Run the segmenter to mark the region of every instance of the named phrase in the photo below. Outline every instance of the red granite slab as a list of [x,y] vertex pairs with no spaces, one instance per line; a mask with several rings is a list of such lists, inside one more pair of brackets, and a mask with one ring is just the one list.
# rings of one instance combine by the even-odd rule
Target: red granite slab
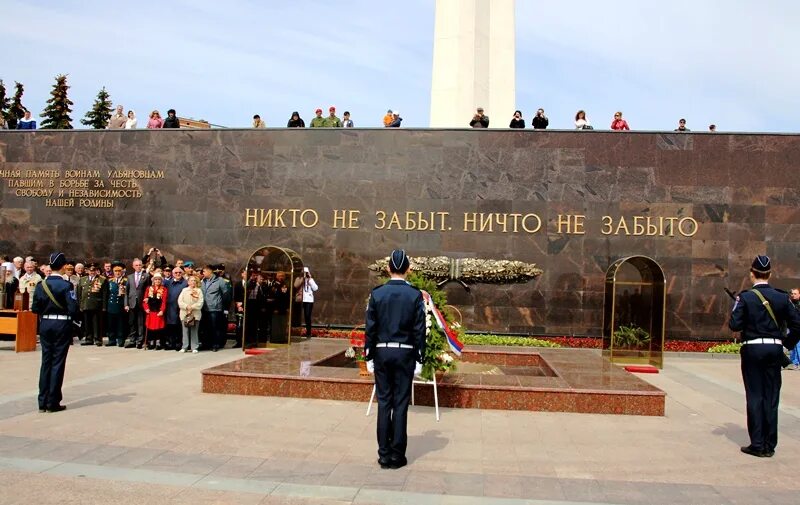
[[[463,372],[455,371],[442,375],[436,383],[441,407],[664,416],[665,392],[612,364],[594,350],[568,349],[521,348],[481,346],[465,348],[462,354]],[[357,367],[320,366],[320,362],[342,364],[335,357],[346,349],[348,342],[339,340],[312,340],[276,350],[267,354],[248,357],[202,371],[203,392],[214,393],[327,399],[368,402],[373,385],[372,377],[359,377]],[[414,386],[416,404],[433,406],[434,402],[432,385],[418,384]],[[478,373],[467,363],[492,365],[493,373]]]

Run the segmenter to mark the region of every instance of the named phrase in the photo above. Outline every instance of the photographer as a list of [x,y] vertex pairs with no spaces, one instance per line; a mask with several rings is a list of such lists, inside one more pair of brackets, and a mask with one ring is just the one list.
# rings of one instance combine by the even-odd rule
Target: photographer
[[156,248],[151,247],[147,253],[143,256],[142,261],[143,264],[146,265],[146,270],[148,274],[152,274],[155,268],[159,268],[163,270],[167,265],[167,261],[160,250]]
[[541,108],[539,108],[536,113],[536,114],[532,120],[532,125],[534,129],[546,129],[549,124],[549,119],[545,115],[545,111]]
[[516,110],[510,123],[509,128],[525,129],[525,122],[522,116],[522,111]]
[[306,328],[305,337],[311,339],[311,326],[312,328],[311,318],[314,302],[314,292],[318,290],[318,286],[311,274],[308,267],[304,267],[304,276],[295,280],[295,288],[298,289],[295,301],[302,304],[304,321]]
[[484,110],[482,107],[478,107],[476,113],[470,123],[471,128],[489,128],[489,117],[484,114]]

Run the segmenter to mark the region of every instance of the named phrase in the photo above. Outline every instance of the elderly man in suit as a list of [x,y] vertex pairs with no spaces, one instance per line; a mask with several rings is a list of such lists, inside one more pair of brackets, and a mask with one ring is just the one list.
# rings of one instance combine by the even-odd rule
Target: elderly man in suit
[[132,262],[133,272],[128,277],[128,279],[125,302],[125,310],[129,316],[129,343],[124,347],[129,348],[134,347],[142,349],[145,330],[144,325],[144,310],[142,306],[146,285],[149,280],[149,274],[143,270],[143,265],[141,260],[137,258]]

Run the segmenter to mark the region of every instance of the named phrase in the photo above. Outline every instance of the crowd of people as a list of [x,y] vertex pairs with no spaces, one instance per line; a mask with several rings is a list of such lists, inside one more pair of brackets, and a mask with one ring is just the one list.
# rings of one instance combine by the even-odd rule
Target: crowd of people
[[[629,131],[630,127],[627,121],[623,117],[622,111],[616,111],[610,125],[610,129],[614,131]],[[536,113],[531,122],[532,129],[543,130],[549,126],[549,120],[545,114],[544,109],[539,108]],[[579,110],[576,114],[574,120],[575,129],[580,130],[594,130],[584,110]],[[469,124],[474,128],[488,128],[489,124],[489,118],[484,114],[484,110],[479,107]],[[526,123],[520,110],[516,110],[508,127],[516,130],[526,128]],[[676,132],[691,132],[686,126],[686,119],[681,118],[678,123],[678,127],[673,130]],[[712,124],[707,128],[711,132],[716,132],[716,125]]]
[[[216,351],[226,346],[228,340],[234,340],[233,348],[273,340],[274,334],[286,340],[291,295],[303,312],[306,338],[311,335],[314,294],[319,288],[308,269],[289,287],[285,272],[261,272],[256,269],[241,271],[241,280],[232,281],[226,273],[224,264],[210,264],[198,269],[192,261],[177,259],[170,265],[158,248],[151,248],[141,259],[137,258],[130,263],[131,271],[122,261],[84,262],[67,261],[60,275],[71,284],[79,308],[74,332],[81,345],[112,346],[197,353],[202,350]],[[9,258],[3,255],[0,265],[5,271],[5,300],[0,305],[11,309],[20,293],[27,304],[22,310],[30,310],[36,286],[53,273],[49,265],[40,265],[33,256]]]
[[[323,108],[317,108],[309,126],[313,128],[351,128],[355,126],[349,111],[345,111],[340,119],[336,114],[336,107],[330,106],[328,116],[323,116]],[[123,105],[118,105],[109,120],[107,129],[137,129],[138,123],[135,111],[129,110],[125,115]],[[146,125],[147,129],[172,128],[181,128],[175,109],[169,109],[166,118],[162,118],[158,110],[151,111]],[[473,128],[488,128],[490,123],[489,117],[482,107],[478,107],[468,125]],[[389,109],[382,119],[383,126],[389,128],[399,128],[403,120],[399,111]],[[549,121],[543,108],[539,108],[530,122],[531,127],[536,130],[548,129]],[[584,110],[579,110],[575,115],[574,124],[576,130],[594,130]],[[616,111],[609,127],[614,131],[629,131],[630,127],[620,111]],[[524,129],[527,125],[521,110],[515,110],[508,127],[512,129]],[[287,123],[286,128],[305,128],[306,124],[298,111],[293,111]],[[36,129],[36,121],[31,118],[30,112],[26,111],[24,117],[18,122],[17,129]],[[251,128],[266,128],[267,124],[259,114],[254,114]],[[674,132],[688,132],[692,131],[686,126],[686,119],[681,118]],[[708,132],[717,132],[716,124],[709,124]],[[0,118],[0,129],[7,128]]]

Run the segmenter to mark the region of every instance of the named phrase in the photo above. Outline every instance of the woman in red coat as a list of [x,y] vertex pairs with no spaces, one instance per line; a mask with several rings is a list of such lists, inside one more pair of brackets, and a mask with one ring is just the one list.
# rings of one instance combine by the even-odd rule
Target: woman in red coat
[[147,344],[146,348],[159,350],[162,348],[161,343],[162,334],[166,325],[165,320],[165,313],[167,297],[167,290],[162,284],[163,280],[160,273],[155,273],[152,278],[152,284],[147,288],[143,302],[143,307],[146,314],[145,325],[147,333],[146,340]]
[[615,112],[614,118],[611,124],[611,129],[617,131],[625,131],[630,130],[629,126],[626,120],[622,118],[622,112]]

